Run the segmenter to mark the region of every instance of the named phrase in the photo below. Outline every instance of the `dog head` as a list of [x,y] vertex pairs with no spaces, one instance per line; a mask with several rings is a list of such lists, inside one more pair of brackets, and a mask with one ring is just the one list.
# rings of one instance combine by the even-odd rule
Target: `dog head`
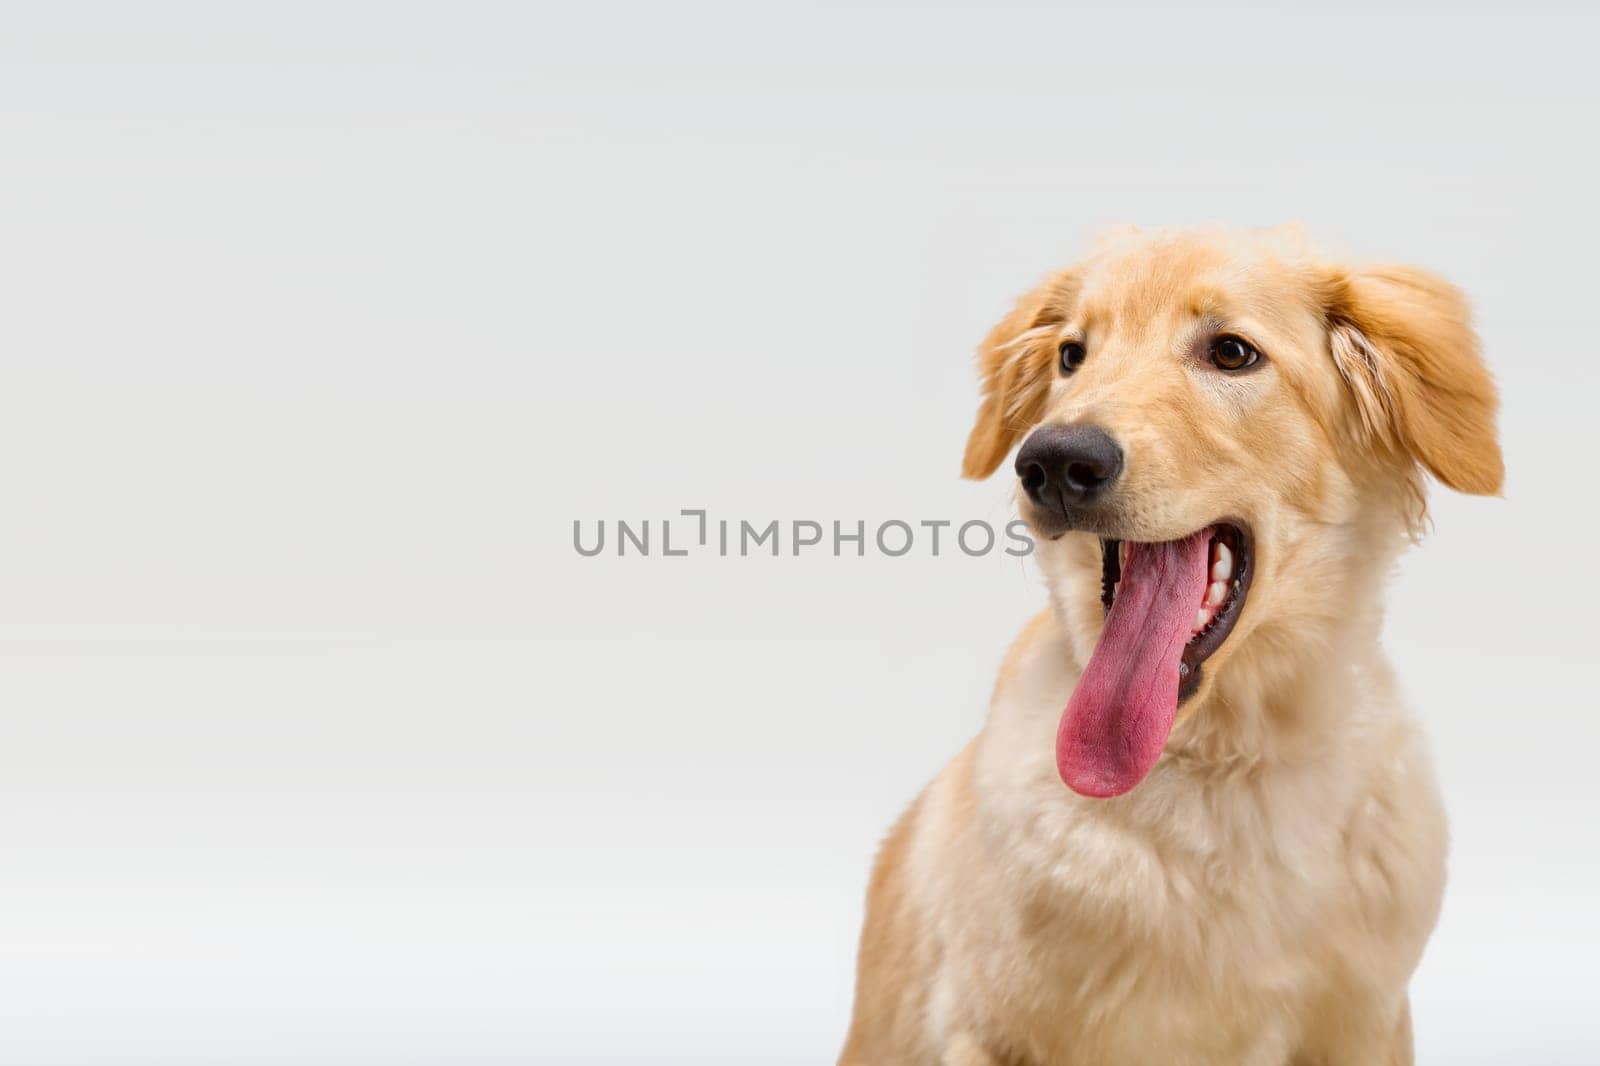
[[1295,230],[1126,232],[1106,238],[1086,260],[1046,279],[992,330],[979,351],[985,396],[965,451],[964,474],[979,479],[995,471],[1017,443],[1018,503],[1038,542],[1038,559],[1085,667],[1057,736],[1057,763],[1066,784],[1087,795],[1116,795],[1137,785],[1161,754],[1181,702],[1186,720],[1200,720],[1223,705],[1258,702],[1315,656],[1333,656],[1352,635],[1375,631],[1377,586],[1396,552],[1425,522],[1423,470],[1460,491],[1492,495],[1501,489],[1502,463],[1494,427],[1496,397],[1460,292],[1424,271],[1398,266],[1350,267],[1317,257]]

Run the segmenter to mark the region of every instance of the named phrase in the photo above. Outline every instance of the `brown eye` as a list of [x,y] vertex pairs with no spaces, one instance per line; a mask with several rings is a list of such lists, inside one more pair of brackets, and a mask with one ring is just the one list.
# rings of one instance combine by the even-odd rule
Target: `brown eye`
[[1220,336],[1213,341],[1209,353],[1210,360],[1214,366],[1224,371],[1235,372],[1247,369],[1255,365],[1260,359],[1260,354],[1250,345],[1238,337],[1230,336]]
[[1075,341],[1063,341],[1059,347],[1059,358],[1060,370],[1063,375],[1070,375],[1082,364],[1086,357],[1086,349],[1082,343]]

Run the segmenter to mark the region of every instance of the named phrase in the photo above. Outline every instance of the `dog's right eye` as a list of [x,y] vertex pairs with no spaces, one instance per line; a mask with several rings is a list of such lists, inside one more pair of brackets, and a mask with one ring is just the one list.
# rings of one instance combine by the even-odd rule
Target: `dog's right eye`
[[1070,375],[1081,365],[1086,357],[1086,349],[1082,343],[1070,340],[1062,342],[1059,348],[1059,360],[1060,370],[1063,375]]

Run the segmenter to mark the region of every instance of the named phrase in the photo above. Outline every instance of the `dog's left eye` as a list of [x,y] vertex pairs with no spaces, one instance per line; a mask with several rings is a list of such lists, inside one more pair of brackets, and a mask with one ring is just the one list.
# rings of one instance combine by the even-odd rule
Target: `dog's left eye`
[[1259,352],[1242,339],[1234,336],[1220,336],[1212,342],[1209,352],[1209,358],[1213,365],[1222,370],[1233,372],[1244,370],[1256,364],[1260,359]]

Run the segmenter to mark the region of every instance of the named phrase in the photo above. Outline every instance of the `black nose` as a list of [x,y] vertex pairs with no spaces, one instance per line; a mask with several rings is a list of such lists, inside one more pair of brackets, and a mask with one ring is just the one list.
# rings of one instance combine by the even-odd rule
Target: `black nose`
[[1027,495],[1038,506],[1059,510],[1067,506],[1089,504],[1105,493],[1117,479],[1123,468],[1123,452],[1115,440],[1099,427],[1086,424],[1044,426],[1034,431],[1020,449],[1015,465],[1016,472]]

